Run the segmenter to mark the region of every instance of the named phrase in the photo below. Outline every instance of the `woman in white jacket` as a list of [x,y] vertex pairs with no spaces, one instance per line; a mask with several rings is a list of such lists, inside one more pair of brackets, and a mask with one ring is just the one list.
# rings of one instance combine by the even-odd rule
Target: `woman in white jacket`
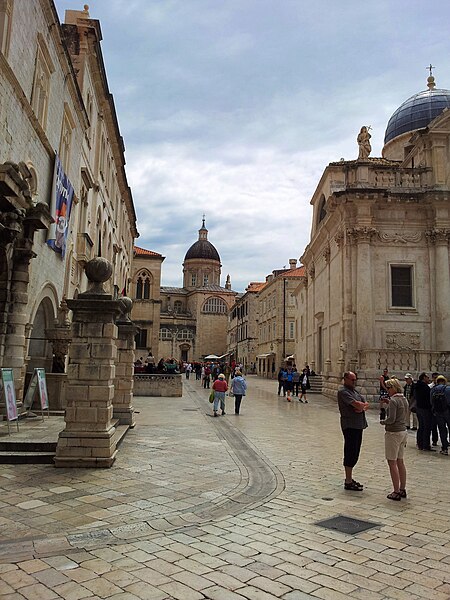
[[241,372],[237,370],[231,384],[231,389],[234,395],[235,399],[235,414],[240,415],[240,408],[242,397],[246,395],[247,383]]

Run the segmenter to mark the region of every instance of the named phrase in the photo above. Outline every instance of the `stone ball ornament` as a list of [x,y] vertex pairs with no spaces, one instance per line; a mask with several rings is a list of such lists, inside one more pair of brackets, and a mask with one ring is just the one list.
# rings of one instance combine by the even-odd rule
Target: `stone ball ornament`
[[90,293],[101,294],[105,294],[107,293],[102,284],[110,279],[113,273],[113,268],[111,262],[102,257],[96,257],[87,262],[84,269],[89,282],[90,282],[89,291]]
[[119,298],[119,303],[122,315],[121,319],[119,320],[129,322],[133,303],[132,299],[126,296],[124,296]]

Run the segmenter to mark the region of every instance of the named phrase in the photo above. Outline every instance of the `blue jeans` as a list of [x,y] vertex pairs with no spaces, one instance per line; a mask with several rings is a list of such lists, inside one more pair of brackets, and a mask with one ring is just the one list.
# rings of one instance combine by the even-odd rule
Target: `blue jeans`
[[439,433],[441,441],[442,449],[447,450],[449,446],[447,426],[450,431],[450,410],[447,410],[447,412],[443,414],[436,415],[437,426],[439,430]]
[[225,392],[214,391],[214,399],[213,408],[214,412],[217,412],[219,407],[219,403],[220,403],[220,407],[222,411],[225,411]]

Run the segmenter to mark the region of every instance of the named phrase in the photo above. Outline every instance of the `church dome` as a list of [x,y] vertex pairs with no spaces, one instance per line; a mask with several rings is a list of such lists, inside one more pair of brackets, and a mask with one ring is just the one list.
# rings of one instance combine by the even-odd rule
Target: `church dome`
[[205,226],[205,222],[203,218],[202,228],[199,231],[199,238],[188,250],[185,256],[184,260],[197,259],[201,259],[214,260],[220,262],[220,257],[217,250],[212,243],[208,241],[207,237],[208,231]]
[[407,99],[394,113],[390,119],[386,128],[384,144],[405,133],[412,132],[419,129],[424,128],[434,119],[442,113],[445,108],[450,108],[450,90],[444,89],[436,89],[433,75],[428,78],[428,89],[420,92]]

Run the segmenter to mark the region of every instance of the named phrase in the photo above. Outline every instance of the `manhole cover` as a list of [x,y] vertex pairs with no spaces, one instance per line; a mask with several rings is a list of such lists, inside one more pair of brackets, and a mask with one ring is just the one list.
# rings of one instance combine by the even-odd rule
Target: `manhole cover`
[[338,515],[338,516],[314,523],[317,525],[326,528],[349,534],[355,534],[379,526],[379,524],[349,517],[342,515]]

